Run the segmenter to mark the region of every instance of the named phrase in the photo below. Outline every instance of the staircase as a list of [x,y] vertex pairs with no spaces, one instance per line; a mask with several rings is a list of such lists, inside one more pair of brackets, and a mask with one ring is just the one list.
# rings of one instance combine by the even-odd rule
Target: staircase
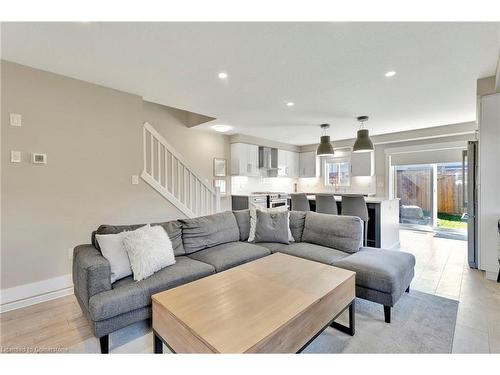
[[220,211],[220,193],[219,188],[213,188],[208,184],[198,175],[194,171],[180,155],[147,121],[143,126],[143,154],[144,164],[141,178],[181,211],[189,218],[212,214]]

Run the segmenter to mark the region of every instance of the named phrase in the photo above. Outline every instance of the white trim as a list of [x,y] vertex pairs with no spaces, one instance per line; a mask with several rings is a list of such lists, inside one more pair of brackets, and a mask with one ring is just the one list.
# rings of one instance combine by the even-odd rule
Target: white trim
[[[205,179],[198,175],[195,171],[185,159],[177,152],[175,148],[170,145],[165,139],[152,125],[147,122],[146,121],[143,125],[144,128],[166,148],[167,148],[170,153],[182,164],[191,171],[191,172],[200,182],[203,185],[213,194],[215,194],[215,189],[204,181]],[[154,176],[154,171],[151,171],[150,175]],[[153,150],[151,154],[153,155]],[[151,159],[153,159],[152,155]]]
[[1,290],[0,299],[1,303],[0,308],[1,313],[36,304],[69,295],[73,293],[73,288],[72,275],[69,274],[32,283]]
[[188,209],[189,208],[185,205],[165,188],[148,173],[144,170],[141,174],[141,178],[148,183],[157,191],[167,199],[177,208],[189,218],[196,217],[195,213]]
[[387,148],[383,151],[387,155],[407,153],[421,152],[425,152],[441,150],[456,149],[467,149],[467,141],[456,141],[454,142],[446,142],[430,144],[418,145],[398,147]]
[[485,271],[485,278],[489,280],[493,280],[496,281],[498,276],[498,273],[496,272]]

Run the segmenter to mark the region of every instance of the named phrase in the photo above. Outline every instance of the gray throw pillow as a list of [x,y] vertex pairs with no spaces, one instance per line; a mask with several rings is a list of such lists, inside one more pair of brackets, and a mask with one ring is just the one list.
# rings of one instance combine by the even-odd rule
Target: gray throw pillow
[[278,212],[265,212],[260,210],[256,210],[256,220],[255,243],[262,242],[272,242],[289,244],[288,225],[288,211]]

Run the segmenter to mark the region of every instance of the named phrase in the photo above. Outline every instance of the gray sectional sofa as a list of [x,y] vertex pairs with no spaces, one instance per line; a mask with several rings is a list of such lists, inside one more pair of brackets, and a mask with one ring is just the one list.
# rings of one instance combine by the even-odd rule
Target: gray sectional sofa
[[356,272],[356,296],[384,305],[385,320],[389,323],[391,309],[405,291],[409,291],[409,286],[414,275],[415,256],[404,252],[362,247],[362,221],[356,217],[331,215],[294,211],[290,212],[290,229],[295,240],[292,244],[274,243],[249,243],[250,217],[249,210],[224,212],[203,217],[159,223],[167,232],[174,248],[176,263],[161,270],[141,281],[135,282],[131,276],[111,283],[109,263],[102,255],[94,235],[117,233],[138,228],[142,225],[117,226],[101,225],[92,235],[92,243],[78,246],[74,249],[73,266],[73,276],[75,295],[96,336],[100,339],[102,353],[107,353],[109,349],[109,334],[128,325],[151,317],[151,295],[277,252],[283,253],[351,270]]

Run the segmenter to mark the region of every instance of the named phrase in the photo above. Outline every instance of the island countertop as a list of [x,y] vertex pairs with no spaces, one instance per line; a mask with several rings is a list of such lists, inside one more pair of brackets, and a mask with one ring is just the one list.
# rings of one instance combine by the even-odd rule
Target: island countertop
[[[399,200],[399,198],[389,199],[390,198],[371,196],[365,196],[365,199],[366,203],[381,203],[386,201]],[[315,201],[316,198],[316,194],[309,194],[308,192],[307,196],[308,200]],[[335,199],[338,203],[342,201],[342,195],[334,195]],[[329,194],[327,193],[317,193],[320,194]],[[344,195],[348,195],[350,194],[346,194]]]

